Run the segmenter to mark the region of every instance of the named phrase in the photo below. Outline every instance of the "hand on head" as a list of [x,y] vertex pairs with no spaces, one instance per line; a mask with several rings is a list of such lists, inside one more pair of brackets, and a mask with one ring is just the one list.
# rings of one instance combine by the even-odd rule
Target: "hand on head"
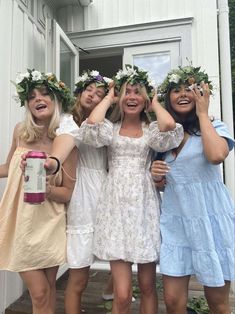
[[198,117],[201,114],[208,114],[209,104],[210,92],[209,85],[204,83],[201,84],[201,89],[196,88],[194,89],[193,90],[195,98],[196,108],[196,113]]
[[118,96],[116,94],[115,89],[115,85],[114,81],[111,81],[109,84],[109,90],[106,96],[105,97],[110,99],[112,103],[113,104],[118,102]]

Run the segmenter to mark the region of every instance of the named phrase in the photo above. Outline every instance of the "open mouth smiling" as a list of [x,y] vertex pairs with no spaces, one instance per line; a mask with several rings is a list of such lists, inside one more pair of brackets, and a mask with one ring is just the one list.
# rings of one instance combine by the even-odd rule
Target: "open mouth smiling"
[[137,104],[133,102],[128,102],[127,104],[127,108],[128,107],[134,108],[137,107]]
[[178,105],[187,105],[191,103],[189,100],[185,99],[178,101]]
[[48,107],[44,104],[39,104],[34,108],[38,111],[39,111],[47,108]]

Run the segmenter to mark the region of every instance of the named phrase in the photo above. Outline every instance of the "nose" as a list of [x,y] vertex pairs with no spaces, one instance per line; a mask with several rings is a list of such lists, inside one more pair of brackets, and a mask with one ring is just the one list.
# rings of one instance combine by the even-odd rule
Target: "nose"
[[35,101],[39,101],[42,100],[42,96],[41,93],[37,92],[35,94]]
[[91,91],[88,92],[88,97],[93,98],[95,94],[95,92],[91,90]]
[[186,89],[185,88],[181,88],[181,96],[186,96]]
[[135,93],[131,91],[131,92],[128,93],[128,98],[131,99],[135,99],[136,95]]

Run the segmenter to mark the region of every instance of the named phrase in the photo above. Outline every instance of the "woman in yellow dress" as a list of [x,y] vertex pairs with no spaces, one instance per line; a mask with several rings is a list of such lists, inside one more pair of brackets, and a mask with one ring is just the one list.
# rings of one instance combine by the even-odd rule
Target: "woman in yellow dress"
[[46,187],[46,200],[40,204],[31,204],[23,201],[23,183],[24,179],[20,167],[21,155],[31,150],[44,152],[50,156],[53,140],[56,135],[56,130],[59,125],[61,110],[66,108],[72,101],[69,90],[63,82],[59,82],[53,74],[47,74],[33,70],[29,70],[24,74],[20,74],[16,82],[16,88],[21,105],[26,109],[24,121],[16,125],[14,130],[12,144],[5,164],[0,165],[0,178],[8,177],[6,188],[0,203],[0,269],[9,271],[18,272],[29,290],[34,314],[53,314],[55,310],[55,299],[56,293],[55,288],[56,276],[59,265],[65,264],[66,258],[66,204],[70,199],[74,187],[76,168],[76,150],[73,150],[62,166],[57,175],[48,177]]

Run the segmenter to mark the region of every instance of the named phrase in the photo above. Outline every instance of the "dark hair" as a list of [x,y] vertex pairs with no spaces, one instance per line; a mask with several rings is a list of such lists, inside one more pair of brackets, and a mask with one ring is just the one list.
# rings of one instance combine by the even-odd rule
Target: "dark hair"
[[185,119],[183,121],[179,116],[172,108],[170,100],[170,93],[173,88],[169,88],[165,96],[165,107],[168,112],[169,112],[176,122],[181,124],[183,127],[185,132],[186,132],[191,135],[193,134],[195,135],[199,135],[200,127],[198,116],[196,114],[196,105],[192,110],[192,111],[188,113]]

